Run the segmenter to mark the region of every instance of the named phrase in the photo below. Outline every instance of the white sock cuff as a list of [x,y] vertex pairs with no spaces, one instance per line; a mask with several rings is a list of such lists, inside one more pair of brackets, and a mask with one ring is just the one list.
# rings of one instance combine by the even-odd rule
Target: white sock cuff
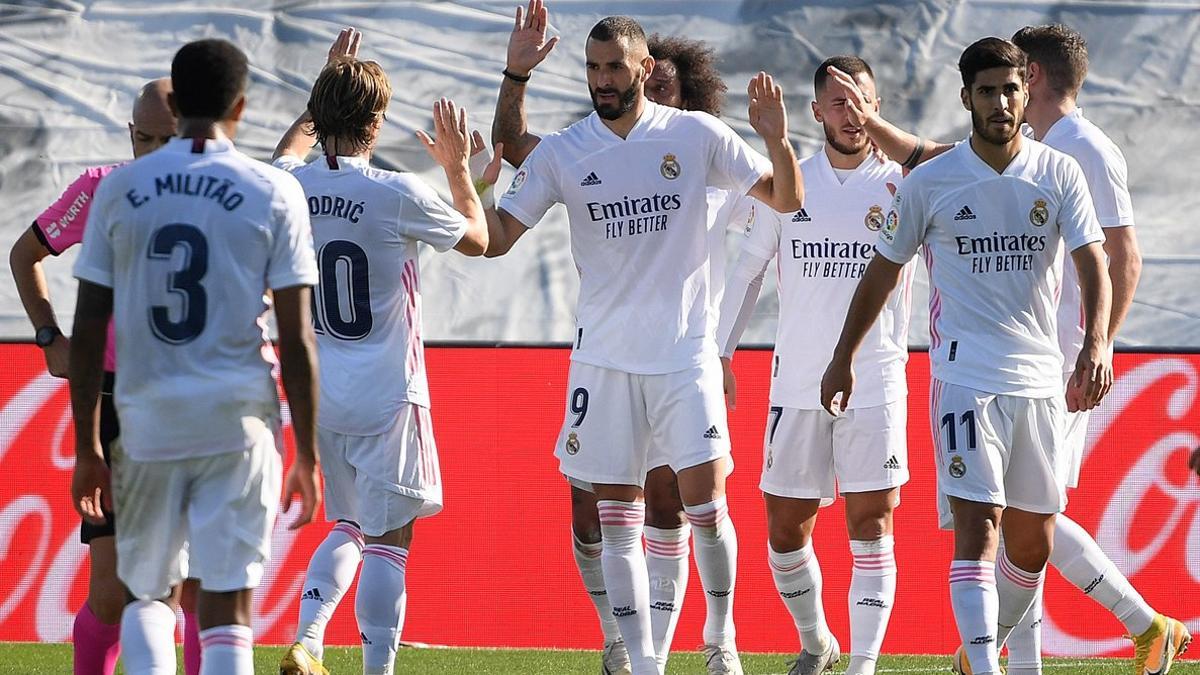
[[769,563],[773,573],[784,574],[791,574],[798,571],[816,559],[814,550],[811,540],[804,547],[788,552],[777,552],[768,544]]
[[362,551],[365,545],[364,536],[361,530],[356,524],[346,521],[338,521],[331,530],[327,538],[331,538],[337,535],[341,536],[356,544],[358,549]]
[[1000,574],[1008,581],[1017,586],[1028,589],[1034,589],[1043,582],[1045,571],[1045,567],[1036,572],[1026,571],[1016,566],[1008,557],[1006,551],[1001,551],[996,566]]
[[703,528],[712,528],[719,527],[722,522],[728,518],[728,510],[726,496],[720,496],[707,503],[693,506],[683,505],[688,522],[694,527]]
[[367,544],[363,550],[363,556],[364,562],[373,557],[381,560],[394,567],[403,573],[406,569],[408,554],[408,550],[404,548],[382,544]]
[[202,650],[207,650],[213,647],[222,647],[240,649],[253,649],[253,630],[248,626],[233,624],[214,627],[200,631],[199,634]]
[[644,524],[645,502],[630,502],[614,500],[599,500],[597,504],[601,526],[636,526],[640,529]]
[[646,551],[649,556],[667,559],[675,559],[686,558],[689,553],[690,526],[685,523],[682,527],[669,529],[646,526],[644,528]]
[[890,535],[886,535],[880,539],[868,541],[850,540],[849,544],[853,559],[854,573],[872,576],[884,576],[896,573],[896,564],[894,554],[894,538]]
[[949,581],[952,585],[959,582],[971,582],[995,585],[995,566],[993,562],[977,560],[953,560],[950,568]]
[[574,531],[572,531],[572,539],[573,549],[577,558],[581,558],[590,560],[599,558],[602,553],[603,547],[603,542],[588,543],[580,540]]

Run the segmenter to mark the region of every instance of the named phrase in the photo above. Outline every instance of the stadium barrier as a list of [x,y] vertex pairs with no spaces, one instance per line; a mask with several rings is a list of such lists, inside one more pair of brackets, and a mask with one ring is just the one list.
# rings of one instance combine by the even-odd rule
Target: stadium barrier
[[[409,569],[406,641],[463,646],[597,648],[601,640],[593,608],[582,590],[569,547],[568,490],[550,454],[563,411],[568,351],[556,348],[435,347],[427,350],[435,425],[445,487],[445,512],[418,524]],[[1187,450],[1200,444],[1200,354],[1118,354],[1116,388],[1094,419],[1080,488],[1072,493],[1068,513],[1092,533],[1153,606],[1200,629],[1200,487],[1186,469]],[[67,498],[74,449],[67,386],[46,374],[40,352],[30,345],[0,344],[0,467],[0,641],[68,641],[73,615],[86,595],[87,551],[78,541],[79,521]],[[899,580],[896,604],[884,650],[890,653],[946,653],[958,644],[945,581],[951,556],[951,535],[936,528],[930,434],[928,428],[928,357],[915,351],[909,363],[911,481],[905,488],[896,521]],[[757,484],[762,461],[761,440],[766,419],[770,351],[738,353],[739,403],[730,420],[737,466],[729,485],[729,505],[740,543],[736,612],[739,646],[743,651],[790,651],[796,649],[796,633],[773,587],[766,559],[765,520]],[[286,513],[275,527],[272,564],[257,598],[254,625],[259,643],[292,642],[306,561],[329,527],[321,522],[291,533]],[[1070,656],[1128,653],[1119,623],[1052,572],[1048,579],[1044,645],[1049,653]],[[852,572],[840,502],[822,512],[815,542],[826,583],[825,604],[833,630],[847,636],[846,589]],[[700,643],[704,601],[694,567],[674,647],[690,651]],[[330,644],[358,644],[351,591],[327,632]]]

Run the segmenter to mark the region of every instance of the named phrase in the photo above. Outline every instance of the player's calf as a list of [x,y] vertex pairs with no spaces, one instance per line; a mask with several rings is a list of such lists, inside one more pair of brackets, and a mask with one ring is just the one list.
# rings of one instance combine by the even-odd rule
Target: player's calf
[[875,670],[895,599],[897,577],[892,530],[892,509],[898,498],[898,489],[845,494],[847,518],[854,567],[848,595],[851,638],[851,659],[847,672],[853,675],[872,675]]

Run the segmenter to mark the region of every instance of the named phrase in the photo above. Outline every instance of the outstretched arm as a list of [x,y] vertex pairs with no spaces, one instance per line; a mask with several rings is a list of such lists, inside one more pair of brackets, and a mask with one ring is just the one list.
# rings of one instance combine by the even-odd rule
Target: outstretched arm
[[501,85],[492,128],[492,145],[504,145],[503,158],[514,166],[519,166],[540,141],[540,137],[528,131],[525,110],[526,83],[531,76],[533,69],[543,61],[558,42],[558,37],[545,38],[548,24],[548,12],[542,0],[530,0],[527,11],[523,14],[522,8],[517,6],[514,28],[509,40],[505,70]]
[[[276,146],[272,159],[277,159],[282,156],[291,156],[303,160],[315,145],[316,141],[310,113],[306,109],[291,125]],[[343,28],[328,51],[326,66],[341,58],[356,58],[360,47],[362,33],[352,28]]]
[[763,71],[750,80],[748,91],[750,100],[749,111],[750,123],[765,143],[772,166],[771,173],[762,177],[751,189],[749,194],[779,212],[797,211],[802,205],[804,188],[797,161],[787,136],[787,114],[781,87],[775,83],[772,76]]
[[[416,134],[430,155],[444,170],[453,200],[454,207],[467,221],[468,229],[454,249],[469,256],[482,255],[488,248],[488,226],[487,217],[470,175],[468,164],[471,146],[471,136],[468,131],[467,111],[456,107],[454,101],[443,98],[433,104],[433,113],[435,138],[430,138],[424,131],[418,130]],[[493,174],[498,173],[498,158],[492,162],[496,165]]]

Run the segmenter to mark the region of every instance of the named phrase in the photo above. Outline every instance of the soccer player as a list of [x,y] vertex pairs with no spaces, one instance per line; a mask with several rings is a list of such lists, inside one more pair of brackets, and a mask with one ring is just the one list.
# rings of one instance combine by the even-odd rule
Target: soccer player
[[[643,485],[651,439],[665,444],[697,542],[696,555],[702,583],[709,595],[732,595],[737,543],[725,504],[724,483],[729,467],[729,445],[720,371],[713,337],[708,268],[711,248],[707,223],[706,186],[751,194],[778,210],[798,209],[803,192],[799,172],[788,141],[782,90],[763,72],[750,81],[750,122],[766,143],[771,159],[769,164],[724,124],[704,113],[675,110],[646,100],[643,87],[654,66],[641,26],[628,17],[607,17],[593,27],[586,45],[587,78],[595,113],[563,130],[546,137],[526,159],[499,204],[500,226],[489,233],[489,256],[502,255],[558,201],[567,205],[574,259],[581,275],[566,417],[555,454],[566,477],[592,484],[599,502],[603,579],[635,673],[660,673],[652,643],[646,565],[641,543],[644,523]],[[726,644],[706,644],[711,672],[741,672],[732,638]]]
[[[1086,43],[1079,33],[1063,25],[1024,27],[1012,39],[1027,54],[1029,62],[1029,99],[1023,133],[1075,158],[1083,170],[1098,218],[1105,235],[1104,247],[1114,294],[1108,332],[1111,344],[1131,305],[1141,266],[1128,187],[1126,161],[1119,148],[1097,126],[1085,118],[1075,102],[1089,69]],[[1070,581],[1109,610],[1123,623],[1135,644],[1135,671],[1168,672],[1175,655],[1185,650],[1191,638],[1184,624],[1153,610],[1085,530],[1062,513],[1057,517],[1050,562]],[[1040,673],[1041,594],[1008,640],[1010,674],[1025,675]],[[884,150],[894,157],[919,161],[949,149],[950,145],[917,139],[868,111],[861,121]],[[1080,300],[1072,260],[1066,260],[1063,290],[1059,306],[1059,342],[1066,364],[1072,363],[1082,344]],[[1070,487],[1076,487],[1086,442],[1088,411],[1069,414],[1066,441],[1071,457]],[[845,88],[852,114],[857,119],[861,105],[858,93]],[[835,72],[834,79],[841,85],[851,84]]]
[[[309,288],[317,279],[303,192],[292,176],[238,153],[231,142],[244,109],[248,67],[245,55],[226,41],[204,40],[184,45],[172,60],[170,100],[180,135],[160,149],[108,174],[96,191],[75,275],[81,280],[68,368],[78,448],[71,493],[77,509],[89,522],[101,523],[105,509],[116,506],[117,573],[130,599],[121,619],[121,641],[126,673],[175,673],[174,639],[176,588],[187,575],[200,580],[198,607],[204,675],[252,673],[251,591],[262,579],[280,492],[279,405],[272,373],[274,358],[265,334],[268,290],[273,293],[284,384],[294,423],[298,451],[284,486],[286,497],[300,492],[303,507],[294,528],[308,522],[318,502],[320,477],[315,444],[315,346],[309,322]],[[112,486],[98,436],[97,409],[110,316],[116,321],[116,354],[122,370],[114,400],[123,432],[112,444]]]
[[[296,642],[280,662],[281,675],[328,673],[322,664],[324,630],[362,562],[355,609],[363,646],[363,673],[392,674],[406,606],[405,573],[416,519],[436,514],[442,507],[442,486],[429,409],[430,404],[421,337],[421,304],[418,245],[422,241],[443,252],[454,249],[467,255],[481,256],[487,247],[487,223],[466,165],[470,146],[465,113],[444,99],[434,105],[435,141],[420,133],[428,152],[445,170],[454,204],[446,204],[430,186],[411,174],[375,169],[369,165],[392,93],[390,81],[378,63],[357,59],[361,33],[349,28],[341,31],[313,88],[305,111],[277,145],[274,164],[295,174],[307,196],[321,278],[315,290],[314,316],[321,367],[321,393],[318,439],[323,452],[326,518],[337,523],[312,556],[303,588]],[[315,143],[321,143],[324,156],[310,163],[303,162]],[[496,158],[490,181],[500,168]]]
[[[998,648],[1029,607],[1041,585],[1053,535],[1054,515],[1064,510],[1070,458],[1061,439],[1066,410],[1091,410],[1112,386],[1107,334],[1111,290],[1101,244],[1103,238],[1080,167],[1073,159],[1019,134],[1027,98],[1025,53],[1009,41],[987,37],[969,46],[961,55],[962,103],[971,113],[972,131],[969,139],[913,171],[898,189],[872,259],[851,303],[843,331],[821,385],[822,405],[832,411],[848,407],[854,387],[852,360],[909,260],[922,248],[931,279],[931,419],[938,464],[939,504],[944,526],[952,515],[956,547],[950,573],[951,601],[965,653],[976,673],[999,673]],[[1062,354],[1057,345],[1056,296],[1063,278],[1059,251],[1065,246],[1076,263],[1086,335],[1063,401]],[[1006,545],[996,554],[1000,529]]]
[[905,371],[913,264],[904,265],[898,288],[890,293],[854,364],[858,393],[840,417],[829,416],[821,407],[819,374],[828,363],[854,290],[874,252],[874,243],[885,220],[884,210],[903,174],[898,163],[876,161],[867,133],[848,120],[844,95],[826,85],[831,65],[851,76],[874,107],[880,106],[872,71],[866,62],[855,56],[838,56],[825,60],[815,72],[813,114],[827,138],[822,149],[799,163],[807,187],[804,208],[793,213],[759,218],[743,242],[737,264],[732,268],[721,310],[717,336],[727,381],[734,380],[730,360],[753,311],[768,263],[774,257],[779,269],[779,326],[772,366],[772,385],[760,486],[766,503],[769,540],[768,557],[775,584],[800,633],[803,649],[788,673],[814,675],[834,668],[842,648],[827,626],[822,603],[822,575],[811,541],[819,507],[831,504],[839,491],[844,497],[854,568],[848,596],[851,625],[850,675],[873,675],[894,601],[896,585],[892,512],[899,501],[899,489],[909,478],[906,441],[907,395]]
[[[57,201],[40,214],[14,244],[9,259],[14,280],[26,312],[35,329],[35,342],[42,348],[49,372],[56,377],[66,377],[70,342],[58,327],[41,265],[46,256],[57,256],[80,242],[96,190],[103,177],[122,164],[89,167],[67,189]],[[96,525],[84,520],[80,530],[80,541],[89,547],[90,570],[87,600],[76,615],[72,635],[75,675],[112,675],[120,652],[119,639],[120,613],[126,602],[124,589],[116,575],[116,556],[111,513],[106,513],[104,523]],[[129,130],[132,149],[135,159],[162,146],[175,134],[175,120],[167,102],[171,80],[163,78],[146,83],[135,98]],[[100,438],[106,463],[110,456],[110,444],[120,431],[112,396],[116,356],[110,330],[105,358],[100,413]],[[194,608],[185,589],[183,606],[185,618],[185,673],[195,675],[199,672],[200,653]]]
[[[676,476],[666,462],[665,451],[653,445],[654,458],[645,480],[646,516],[646,560],[650,579],[652,640],[660,666],[665,667],[688,581],[690,528],[679,495]],[[519,7],[508,49],[506,75],[502,81],[492,131],[492,143],[503,145],[505,159],[518,167],[542,139],[528,131],[524,105],[527,80],[557,42],[557,38],[545,39],[548,15],[542,0],[531,0],[526,14]],[[702,42],[653,34],[647,40],[648,51],[656,62],[645,86],[645,97],[657,104],[719,116],[726,88],[717,71],[713,49]],[[572,512],[572,550],[585,587],[598,613],[603,634],[602,671],[616,675],[629,672],[628,657],[607,597],[600,562],[602,545],[597,500],[591,486],[574,480],[570,485]],[[711,245],[710,276],[713,309],[719,305],[724,283],[725,235],[728,227],[744,228],[757,211],[754,199],[711,187],[708,192]],[[721,644],[734,634],[731,596],[706,594],[707,610],[704,634],[706,643]]]

